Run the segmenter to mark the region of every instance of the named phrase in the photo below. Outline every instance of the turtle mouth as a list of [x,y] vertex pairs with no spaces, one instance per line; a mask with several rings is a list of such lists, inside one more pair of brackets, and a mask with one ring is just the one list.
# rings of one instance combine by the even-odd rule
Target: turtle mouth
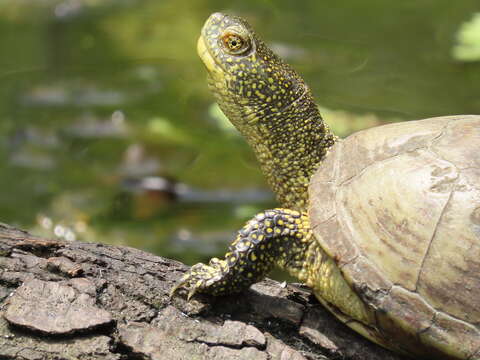
[[[211,51],[209,40],[212,35],[210,29],[217,29],[222,20],[224,19],[225,15],[221,13],[214,13],[207,19],[203,27],[202,27],[200,35],[197,42],[197,53],[203,62],[208,72],[218,74],[222,73],[224,70],[223,68]],[[216,33],[218,30],[214,31],[215,35],[217,35]]]
[[197,42],[197,52],[202,61],[209,72],[218,71],[219,66],[211,55],[205,42],[205,41],[202,34],[200,36]]
[[199,38],[197,42],[197,52],[209,73],[214,76],[216,75],[218,76],[224,73],[224,69],[210,52],[210,50],[202,34]]

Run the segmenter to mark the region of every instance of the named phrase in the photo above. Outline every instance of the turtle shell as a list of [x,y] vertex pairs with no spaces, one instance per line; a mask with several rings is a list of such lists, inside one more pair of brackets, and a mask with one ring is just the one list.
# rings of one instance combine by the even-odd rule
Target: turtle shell
[[480,359],[480,116],[468,115],[435,118],[385,125],[356,133],[337,143],[312,179],[310,187],[310,215],[313,231],[322,248],[335,260],[347,282],[374,314],[375,323],[370,325],[389,342],[398,344],[409,353],[429,354],[428,358],[457,359]]

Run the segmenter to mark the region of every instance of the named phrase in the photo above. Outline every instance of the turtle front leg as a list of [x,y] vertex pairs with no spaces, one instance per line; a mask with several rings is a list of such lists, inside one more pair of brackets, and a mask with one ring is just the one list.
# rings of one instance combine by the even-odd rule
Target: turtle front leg
[[172,296],[178,289],[185,288],[188,292],[188,299],[198,292],[216,295],[224,295],[240,292],[264,278],[272,269],[276,265],[289,271],[292,275],[304,280],[307,276],[305,267],[306,251],[313,238],[307,214],[292,210],[279,208],[260,213],[250,220],[238,233],[235,239],[230,245],[224,259],[212,258],[208,265],[201,263],[194,265],[171,291]]

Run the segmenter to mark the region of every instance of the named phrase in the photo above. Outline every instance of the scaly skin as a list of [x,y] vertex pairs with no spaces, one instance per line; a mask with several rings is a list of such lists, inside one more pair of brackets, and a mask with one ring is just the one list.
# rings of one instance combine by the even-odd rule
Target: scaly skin
[[294,271],[294,275],[306,279],[306,274],[300,275],[304,259],[304,255],[312,241],[308,217],[297,211],[285,209],[272,209],[259,214],[249,221],[239,232],[235,240],[230,245],[223,261],[216,258],[211,260],[209,266],[200,263],[193,266],[179,285],[188,287],[190,291],[189,298],[197,291],[207,292],[213,295],[220,295],[238,292],[248,287],[252,284],[260,280],[276,265],[288,270]]
[[[322,119],[308,87],[295,71],[272,52],[255,34],[248,24],[242,19],[216,13],[207,20],[198,42],[198,52],[207,67],[209,86],[223,112],[251,145],[260,163],[263,172],[282,206],[305,212],[308,202],[308,187],[310,178],[336,139]],[[244,42],[250,44],[245,53],[233,56],[221,39],[233,33],[242,37]]]
[[223,112],[243,135],[254,150],[263,171],[283,208],[268,210],[257,215],[244,226],[230,246],[223,260],[213,258],[208,265],[199,263],[193,266],[172,290],[172,294],[182,287],[188,291],[188,298],[199,292],[221,295],[239,292],[265,277],[274,266],[279,266],[312,288],[319,299],[325,304],[335,304],[335,309],[329,307],[343,321],[356,320],[358,331],[371,338],[369,330],[362,325],[371,323],[371,315],[343,278],[335,263],[319,246],[312,233],[307,212],[309,180],[319,166],[336,139],[322,119],[309,89],[296,72],[273,53],[256,35],[248,24],[240,18],[214,13],[207,21],[198,40],[198,52],[207,69],[209,86]]

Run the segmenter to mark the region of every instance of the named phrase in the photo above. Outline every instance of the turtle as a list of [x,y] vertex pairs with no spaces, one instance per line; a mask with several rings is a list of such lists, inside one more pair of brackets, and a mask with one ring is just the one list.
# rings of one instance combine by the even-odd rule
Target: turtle
[[207,20],[198,39],[197,50],[207,70],[208,85],[223,112],[251,146],[280,206],[257,214],[239,231],[222,259],[214,258],[207,264],[200,263],[192,266],[172,289],[172,295],[180,290],[188,292],[188,298],[199,292],[217,296],[238,293],[267,276],[274,266],[282,268],[311,288],[316,298],[341,321],[363,336],[382,346],[416,358],[480,360],[480,115],[447,116],[388,124],[357,132],[344,139],[336,137],[321,116],[310,89],[296,72],[269,48],[243,18],[215,12]]

